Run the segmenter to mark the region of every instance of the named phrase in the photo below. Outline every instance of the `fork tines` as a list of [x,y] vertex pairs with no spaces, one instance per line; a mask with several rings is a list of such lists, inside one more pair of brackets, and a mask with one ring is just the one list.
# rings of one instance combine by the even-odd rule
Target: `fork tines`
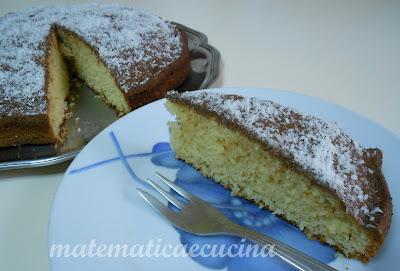
[[[192,194],[184,190],[175,184],[166,177],[156,171],[156,174],[162,182],[174,191],[184,198],[190,202],[201,203],[205,203],[200,199]],[[173,214],[169,213],[171,212],[174,213],[163,204],[155,197],[147,192],[141,189],[137,188],[137,190],[141,197],[147,201],[153,208],[170,218]],[[147,177],[147,182],[167,200],[180,210],[182,210],[186,204],[180,200],[174,195],[157,184],[153,181]]]

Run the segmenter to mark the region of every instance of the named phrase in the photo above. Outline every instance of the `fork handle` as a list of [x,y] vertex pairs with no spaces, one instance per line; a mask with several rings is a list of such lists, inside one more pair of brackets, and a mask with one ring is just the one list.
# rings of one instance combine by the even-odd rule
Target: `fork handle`
[[324,271],[337,271],[337,270],[307,255],[302,252],[287,245],[279,241],[267,236],[241,226],[236,224],[233,224],[229,226],[227,231],[231,234],[237,236],[242,237],[263,246],[273,246],[273,251],[277,256],[290,265],[302,271],[313,271],[317,270]]

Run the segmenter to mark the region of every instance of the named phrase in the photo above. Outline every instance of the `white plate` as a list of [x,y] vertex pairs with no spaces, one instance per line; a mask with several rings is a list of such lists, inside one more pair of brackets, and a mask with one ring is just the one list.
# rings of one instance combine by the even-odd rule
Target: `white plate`
[[[53,244],[67,245],[71,250],[75,247],[75,253],[88,252],[90,241],[95,239],[96,245],[94,252],[98,252],[100,246],[116,244],[125,245],[135,254],[141,245],[147,244],[151,238],[161,249],[169,244],[174,245],[185,244],[189,247],[195,243],[240,245],[240,239],[225,236],[221,237],[199,237],[176,230],[146,204],[137,194],[136,187],[149,189],[142,181],[147,177],[155,178],[154,171],[158,170],[175,180],[183,187],[223,208],[228,215],[242,223],[248,225],[296,247],[317,258],[339,269],[354,270],[387,270],[396,265],[400,240],[398,207],[400,191],[398,180],[400,173],[399,161],[400,141],[396,136],[369,120],[343,108],[318,99],[293,93],[264,89],[236,89],[212,89],[211,90],[269,99],[296,108],[303,112],[316,115],[326,120],[336,121],[365,147],[379,147],[384,153],[383,171],[393,198],[394,212],[391,228],[384,244],[375,258],[367,265],[335,255],[334,250],[315,241],[307,240],[304,235],[295,228],[266,211],[262,211],[246,201],[231,197],[227,191],[211,181],[207,180],[186,164],[175,160],[168,144],[169,138],[167,122],[173,118],[164,107],[164,99],[138,109],[112,124],[93,139],[80,153],[67,170],[56,196],[51,214],[48,241],[50,250]],[[104,252],[91,257],[82,257],[72,253],[68,258],[65,249],[59,258],[55,255],[49,259],[53,271],[69,270],[212,270],[224,268],[231,271],[247,269],[252,270],[292,270],[276,258],[243,258],[219,257],[215,258],[165,257],[131,257],[121,251],[120,257],[100,257]]]

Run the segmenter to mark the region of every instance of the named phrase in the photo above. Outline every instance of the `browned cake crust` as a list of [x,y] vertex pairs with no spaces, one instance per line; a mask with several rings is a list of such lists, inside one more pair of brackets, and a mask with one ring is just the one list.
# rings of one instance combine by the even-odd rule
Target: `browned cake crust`
[[[273,137],[278,133],[281,134],[293,127],[293,122],[301,132],[298,133],[313,133],[318,131],[308,130],[309,120],[319,122],[323,125],[335,125],[326,123],[315,117],[303,115],[294,110],[269,101],[260,101],[265,102],[262,106],[271,106],[275,111],[268,117],[275,116],[271,118],[264,116],[262,117],[256,113],[258,104],[251,97],[247,102],[247,111],[234,106],[235,101],[242,101],[246,98],[236,95],[227,95],[219,94],[213,95],[207,92],[180,93],[172,91],[167,94],[168,101],[186,106],[207,117],[215,117],[219,123],[239,132],[248,138],[264,146],[268,153],[281,161],[289,168],[307,177],[318,187],[330,193],[340,200],[342,209],[351,216],[355,224],[367,231],[374,241],[370,245],[363,254],[350,254],[349,257],[358,259],[367,263],[377,252],[382,245],[391,224],[392,212],[392,201],[385,178],[382,173],[382,152],[376,148],[363,149],[358,153],[352,149],[357,143],[341,130],[339,136],[344,137],[346,142],[344,146],[356,160],[363,160],[364,164],[357,169],[357,179],[352,182],[348,182],[342,193],[338,193],[338,189],[328,185],[311,170],[307,170],[280,146],[262,138],[244,123],[244,118],[252,117],[255,121],[257,128],[267,129],[273,126],[276,131],[270,134],[272,142],[277,139]],[[360,200],[355,196],[352,186],[359,186],[366,200]],[[305,232],[312,238],[327,243],[322,236],[317,236],[309,232]],[[264,201],[254,202],[268,209],[268,205]],[[283,114],[289,119],[288,123],[279,119]],[[339,246],[333,246],[340,252],[345,254],[343,248]],[[283,215],[278,215],[294,225],[294,221],[290,221]],[[335,145],[339,145],[339,142],[331,142]],[[240,191],[239,196],[245,197]],[[349,200],[349,196],[354,200]],[[254,201],[252,198],[246,199]]]
[[370,201],[369,205],[381,206],[382,212],[376,219],[376,221],[371,228],[370,221],[366,219],[363,220],[362,226],[370,231],[374,238],[375,242],[369,247],[364,255],[354,255],[354,257],[358,258],[365,262],[369,261],[376,253],[383,243],[388,231],[389,230],[393,213],[393,209],[392,200],[386,181],[382,172],[382,162],[383,156],[381,151],[377,148],[371,149],[366,149],[365,161],[368,167],[375,169],[368,180],[368,185],[370,190],[375,192],[374,197]]
[[190,53],[188,47],[188,42],[186,34],[183,31],[179,30],[183,40],[182,46],[181,53],[180,57],[157,75],[155,79],[151,81],[142,87],[130,90],[126,93],[124,93],[126,98],[127,99],[132,110],[156,100],[164,98],[167,92],[168,91],[182,84],[188,75],[191,69],[190,64]]
[[41,144],[56,143],[56,138],[54,135],[50,126],[49,120],[47,115],[43,114],[44,115],[8,117],[4,117],[0,118],[0,128],[1,132],[0,141],[0,147],[16,145],[29,144]]

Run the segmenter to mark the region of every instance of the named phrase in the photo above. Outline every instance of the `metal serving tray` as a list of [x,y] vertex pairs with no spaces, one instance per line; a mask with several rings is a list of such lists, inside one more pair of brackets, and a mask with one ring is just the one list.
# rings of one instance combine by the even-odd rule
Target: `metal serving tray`
[[[65,144],[60,148],[55,148],[53,144],[43,145],[27,145],[7,147],[0,148],[0,170],[39,167],[57,164],[74,158],[79,152],[90,140],[111,123],[119,118],[116,113],[111,109],[86,86],[81,84],[72,89],[72,97],[77,97],[71,110],[72,116],[66,120],[65,124],[67,131],[67,139]],[[188,90],[203,89],[208,87],[217,79],[219,72],[220,58],[220,54],[217,49],[208,44],[207,36],[197,31],[180,24],[173,22],[176,25],[188,35],[188,42],[191,58],[191,71],[188,77],[183,84],[175,90]]]

